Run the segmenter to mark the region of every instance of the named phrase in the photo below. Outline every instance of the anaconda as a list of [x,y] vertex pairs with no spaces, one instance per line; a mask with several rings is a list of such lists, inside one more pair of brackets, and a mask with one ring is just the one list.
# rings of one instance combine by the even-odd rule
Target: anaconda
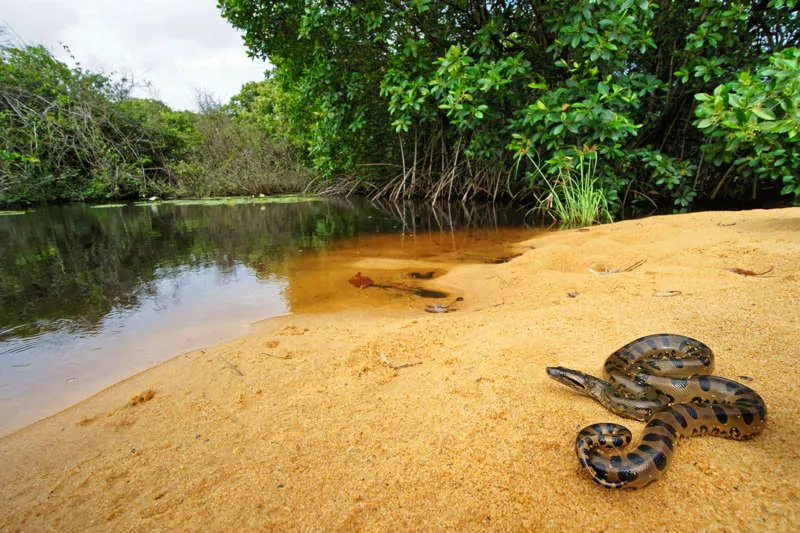
[[668,466],[675,442],[680,438],[708,435],[737,439],[747,439],[761,432],[766,420],[766,406],[759,394],[741,383],[713,375],[714,355],[710,348],[696,339],[675,334],[656,334],[640,338],[613,352],[606,361],[604,367],[605,380],[563,367],[547,367],[547,373],[557,381],[593,398],[617,415],[647,422],[638,446],[625,452],[632,439],[632,433],[623,426],[613,423],[597,423],[579,430],[575,445],[580,464],[586,468],[595,482],[607,488],[641,488],[660,478]]

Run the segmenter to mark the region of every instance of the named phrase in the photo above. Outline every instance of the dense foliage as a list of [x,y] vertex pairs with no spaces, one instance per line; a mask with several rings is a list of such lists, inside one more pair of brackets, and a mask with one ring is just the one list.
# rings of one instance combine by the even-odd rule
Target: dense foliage
[[106,199],[219,194],[253,194],[301,190],[307,179],[298,169],[291,152],[284,143],[273,142],[259,125],[216,106],[199,114],[172,110],[161,102],[131,98],[131,83],[65,65],[40,46],[16,47],[0,47],[0,204],[26,204],[49,201]]
[[248,109],[263,116],[306,150],[311,164],[334,184],[343,183],[343,174],[363,187],[394,197],[421,195],[434,199],[451,196],[495,195],[523,190],[546,192],[548,183],[577,164],[579,153],[596,152],[596,183],[613,212],[659,207],[686,209],[699,197],[740,201],[800,193],[798,173],[798,49],[800,27],[797,0],[654,0],[544,0],[540,2],[449,0],[404,0],[348,2],[325,0],[218,0],[222,15],[243,31],[251,53],[269,59],[275,66],[272,77],[250,91]]

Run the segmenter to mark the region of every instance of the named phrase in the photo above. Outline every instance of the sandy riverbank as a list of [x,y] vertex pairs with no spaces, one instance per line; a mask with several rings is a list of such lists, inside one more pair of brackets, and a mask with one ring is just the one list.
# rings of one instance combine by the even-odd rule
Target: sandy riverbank
[[[543,235],[518,245],[521,256],[506,264],[456,266],[429,285],[465,296],[459,312],[437,315],[425,313],[407,300],[260,322],[252,335],[178,357],[123,382],[59,414],[0,439],[0,531],[303,530],[516,530],[537,528],[591,531],[636,530],[787,531],[800,529],[800,377],[797,342],[800,325],[800,208],[765,211],[706,213],[660,217]],[[562,365],[599,375],[606,355],[630,340],[655,332],[683,333],[704,341],[717,353],[717,374],[733,378],[744,375],[766,401],[770,417],[763,433],[746,443],[708,437],[680,442],[665,478],[642,491],[608,491],[577,474],[573,443],[579,425],[617,419],[592,400],[578,396],[546,377],[545,365]],[[647,263],[633,271],[599,277],[586,269],[594,263],[623,267],[644,258]],[[353,257],[352,271],[386,267],[385,258]],[[743,277],[725,269],[736,267],[759,271],[775,266],[765,277]],[[379,354],[396,363],[421,363],[398,370],[386,367]],[[354,299],[377,299],[376,292],[352,290]],[[656,297],[656,291],[681,291],[676,297]],[[642,424],[625,422],[637,434]]]

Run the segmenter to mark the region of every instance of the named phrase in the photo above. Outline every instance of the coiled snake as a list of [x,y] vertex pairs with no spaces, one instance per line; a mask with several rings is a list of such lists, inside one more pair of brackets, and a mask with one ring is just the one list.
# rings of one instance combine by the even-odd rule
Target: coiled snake
[[684,437],[710,435],[736,439],[747,439],[760,432],[766,420],[766,405],[758,393],[738,382],[709,374],[713,371],[713,354],[708,346],[693,338],[671,334],[658,334],[642,337],[613,352],[605,362],[604,371],[607,381],[573,370],[560,367],[548,367],[547,372],[553,379],[595,399],[617,415],[647,422],[638,446],[626,453],[623,449],[632,441],[631,432],[623,426],[612,423],[597,423],[584,428],[578,433],[575,445],[580,464],[587,469],[596,483],[608,488],[639,488],[657,480],[667,468],[676,439]]

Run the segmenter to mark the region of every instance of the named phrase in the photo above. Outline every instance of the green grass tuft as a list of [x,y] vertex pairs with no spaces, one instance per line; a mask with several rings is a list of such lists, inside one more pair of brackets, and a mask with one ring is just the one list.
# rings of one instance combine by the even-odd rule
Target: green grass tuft
[[537,196],[538,206],[532,210],[546,212],[564,227],[584,227],[599,222],[608,222],[612,221],[605,195],[602,189],[597,186],[596,170],[597,164],[597,155],[594,149],[586,148],[579,150],[576,163],[571,167],[561,166],[555,178],[548,177],[537,163],[528,155],[529,161],[535,170],[536,175],[545,185],[545,196]]

